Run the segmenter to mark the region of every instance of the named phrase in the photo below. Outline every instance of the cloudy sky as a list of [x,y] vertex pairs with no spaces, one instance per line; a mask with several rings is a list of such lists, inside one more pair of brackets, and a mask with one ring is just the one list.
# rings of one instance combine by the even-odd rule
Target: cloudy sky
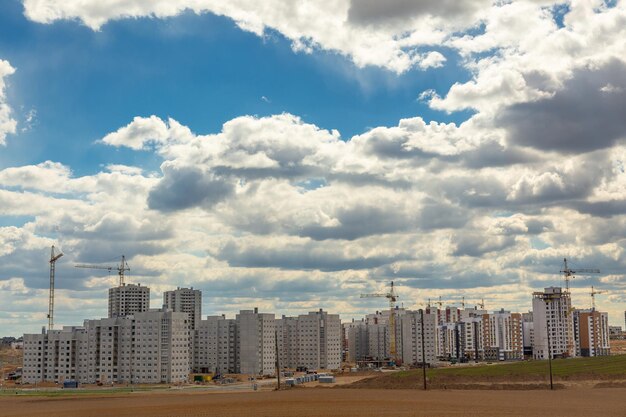
[[34,332],[46,323],[49,249],[54,243],[66,253],[57,266],[56,325],[82,324],[82,319],[105,316],[107,290],[117,279],[105,271],[73,268],[74,263],[114,263],[124,253],[131,268],[128,281],[152,287],[152,306],[160,306],[162,291],[184,285],[203,290],[203,314],[232,313],[251,306],[280,314],[298,314],[322,307],[347,319],[385,307],[386,299],[359,299],[359,293],[382,291],[393,278],[405,308],[422,307],[428,298],[473,304],[484,297],[487,309],[529,310],[533,291],[563,282],[559,273],[565,256],[573,268],[598,267],[603,274],[576,277],[571,286],[576,306],[590,306],[590,285],[607,292],[596,297],[600,308],[610,313],[611,324],[623,324],[626,299],[626,0],[422,0],[311,0],[305,1],[257,0],[4,0],[0,4],[0,335]]

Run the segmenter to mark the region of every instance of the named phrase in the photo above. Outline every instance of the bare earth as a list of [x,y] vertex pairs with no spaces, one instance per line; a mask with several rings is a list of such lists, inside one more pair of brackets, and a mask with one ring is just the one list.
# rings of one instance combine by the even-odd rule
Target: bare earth
[[266,391],[238,393],[174,392],[162,393],[137,393],[115,396],[66,397],[58,398],[0,396],[0,416],[56,417],[125,416],[139,417],[144,416],[158,417],[243,416],[301,417],[338,416],[344,417],[417,416],[435,416],[494,417],[510,416],[541,417],[549,416],[588,417],[592,416],[621,417],[626,416],[626,388],[576,389],[553,391],[455,391],[384,390],[315,388],[303,388],[278,392]]

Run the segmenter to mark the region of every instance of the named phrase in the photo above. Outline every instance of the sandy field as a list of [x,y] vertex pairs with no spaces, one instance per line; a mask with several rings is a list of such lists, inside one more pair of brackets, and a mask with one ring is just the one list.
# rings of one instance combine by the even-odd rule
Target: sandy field
[[592,416],[621,417],[626,416],[626,388],[546,391],[445,391],[340,389],[326,388],[302,388],[276,392],[269,391],[238,393],[192,393],[182,392],[152,393],[137,393],[115,396],[102,396],[50,398],[40,397],[0,397],[0,416],[23,417],[112,416],[194,417],[207,416],[304,417],[335,416],[347,417],[414,416],[467,416],[495,417],[512,416],[541,417],[549,416],[588,417]]

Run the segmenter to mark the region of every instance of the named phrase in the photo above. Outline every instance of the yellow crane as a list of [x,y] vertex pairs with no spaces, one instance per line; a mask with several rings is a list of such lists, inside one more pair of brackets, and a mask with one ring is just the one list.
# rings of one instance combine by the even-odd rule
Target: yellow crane
[[592,301],[592,311],[596,311],[595,295],[598,294],[602,294],[606,292],[607,291],[601,290],[595,290],[593,285],[592,287],[591,285],[591,291],[590,293]]
[[390,286],[390,290],[386,293],[361,294],[359,298],[364,298],[383,297],[389,299],[390,311],[389,323],[390,331],[390,355],[393,360],[398,363],[396,344],[396,337],[395,314],[395,304],[399,296],[395,292],[394,286],[394,282],[391,280]]
[[125,255],[122,255],[120,264],[115,266],[90,265],[88,264],[78,264],[74,266],[78,268],[98,269],[111,271],[116,270],[119,276],[119,286],[124,286],[125,284],[124,279],[126,271],[131,271],[125,259]]
[[64,255],[60,251],[56,253],[54,244],[51,248],[51,254],[49,262],[50,264],[50,277],[49,300],[49,309],[47,317],[48,319],[48,330],[53,330],[54,322],[54,298],[55,276],[55,271],[56,261]]

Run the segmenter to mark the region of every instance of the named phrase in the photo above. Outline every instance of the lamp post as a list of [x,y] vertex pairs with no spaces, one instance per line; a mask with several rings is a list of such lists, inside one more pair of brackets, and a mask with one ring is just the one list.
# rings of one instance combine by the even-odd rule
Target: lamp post
[[424,319],[424,310],[420,308],[421,322],[421,339],[422,359],[423,381],[423,390],[427,390],[426,366],[425,349],[425,342]]
[[275,362],[277,378],[277,386],[276,391],[280,390],[280,382],[281,384],[280,377],[280,365],[279,356],[278,335],[278,329],[275,329],[275,360],[276,358]]
[[547,299],[546,302],[546,327],[547,333],[548,355],[549,368],[550,384],[550,389],[553,390],[553,383],[552,362],[552,354],[551,350],[550,333],[549,319],[547,313],[548,304],[549,304]]

